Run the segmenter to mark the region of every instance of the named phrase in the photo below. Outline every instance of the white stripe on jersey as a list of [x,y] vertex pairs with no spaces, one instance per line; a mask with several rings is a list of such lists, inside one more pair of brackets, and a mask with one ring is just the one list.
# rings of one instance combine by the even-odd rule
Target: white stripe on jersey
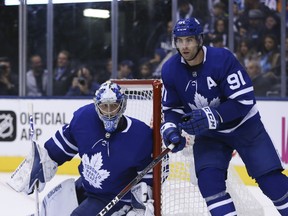
[[77,147],[68,141],[64,135],[63,134],[63,130],[58,130],[62,138],[69,147],[75,151],[79,152],[78,151],[78,147]]
[[253,87],[249,87],[247,88],[246,88],[236,92],[228,97],[228,98],[233,99],[239,96],[240,95],[242,95],[248,92],[252,92],[253,91]]
[[66,152],[62,145],[59,141],[54,135],[52,138],[54,142],[65,154],[69,156],[74,157],[76,154]]
[[238,102],[244,105],[253,105],[254,101],[252,100],[242,100],[238,101]]
[[233,128],[228,129],[219,131],[217,132],[226,133],[230,133],[235,130],[241,125],[249,119],[258,113],[258,110],[256,105],[256,103],[248,113],[242,120],[238,125]]

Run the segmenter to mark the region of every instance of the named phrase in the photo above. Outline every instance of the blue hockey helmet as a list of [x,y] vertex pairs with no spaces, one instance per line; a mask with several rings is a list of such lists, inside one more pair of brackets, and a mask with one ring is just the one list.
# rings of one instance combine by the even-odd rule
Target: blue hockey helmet
[[192,18],[182,19],[178,20],[175,25],[173,30],[173,34],[174,38],[188,36],[195,36],[202,35],[203,33],[203,29],[199,21],[195,18],[191,17]]
[[98,90],[96,91],[94,101],[95,107],[99,117],[102,121],[104,125],[106,131],[110,133],[115,131],[117,128],[119,121],[126,109],[127,99],[127,95],[125,94],[123,89],[117,84],[110,81],[106,81],[106,82],[102,84]]

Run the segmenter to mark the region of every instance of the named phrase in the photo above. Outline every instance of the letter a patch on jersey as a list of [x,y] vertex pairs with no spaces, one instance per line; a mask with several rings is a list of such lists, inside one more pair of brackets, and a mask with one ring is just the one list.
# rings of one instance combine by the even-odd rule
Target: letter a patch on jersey
[[210,91],[212,87],[216,87],[217,85],[217,84],[212,78],[208,76],[207,79],[207,85],[209,89]]

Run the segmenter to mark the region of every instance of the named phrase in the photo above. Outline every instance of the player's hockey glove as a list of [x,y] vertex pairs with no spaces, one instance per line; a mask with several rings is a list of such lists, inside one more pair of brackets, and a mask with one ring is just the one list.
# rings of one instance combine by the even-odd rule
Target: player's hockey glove
[[186,139],[185,138],[181,136],[181,133],[179,129],[175,124],[170,122],[167,122],[163,124],[161,128],[161,133],[164,143],[167,147],[172,143],[176,145],[175,146],[172,150],[173,153],[180,151],[184,148],[186,143]]
[[189,113],[182,116],[182,123],[179,124],[179,127],[185,131],[189,134],[194,135],[198,135],[210,129],[217,129],[219,125],[220,121],[220,117],[216,110],[213,108],[208,106],[200,109],[191,110],[193,111]]

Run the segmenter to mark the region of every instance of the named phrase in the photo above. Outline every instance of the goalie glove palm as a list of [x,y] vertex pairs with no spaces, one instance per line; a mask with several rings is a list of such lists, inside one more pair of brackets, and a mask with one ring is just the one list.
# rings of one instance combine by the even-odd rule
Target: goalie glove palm
[[189,134],[194,135],[198,135],[210,129],[217,129],[219,125],[220,121],[220,117],[216,110],[213,108],[207,106],[201,109],[196,109],[191,112],[182,116],[182,123],[179,124],[179,127],[185,131]]
[[42,148],[37,144],[33,143],[32,151],[30,153],[23,161],[14,172],[7,183],[15,190],[18,192],[23,192],[27,194],[33,193],[36,182],[39,181],[38,189],[40,193],[45,187],[45,183],[51,180],[54,176],[59,165],[50,158],[46,149]]

